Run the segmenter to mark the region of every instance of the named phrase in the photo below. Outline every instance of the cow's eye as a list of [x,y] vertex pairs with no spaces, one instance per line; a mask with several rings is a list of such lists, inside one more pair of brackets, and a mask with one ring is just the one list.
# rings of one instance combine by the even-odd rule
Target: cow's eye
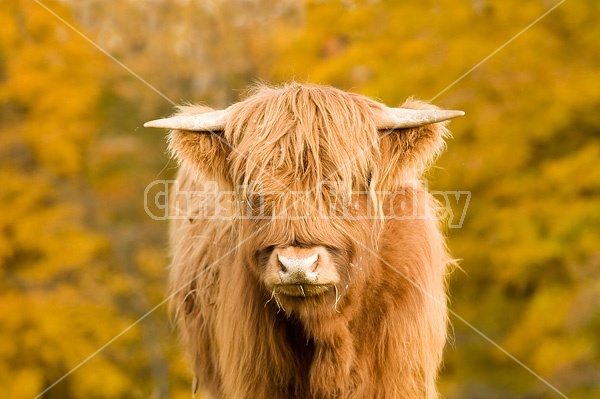
[[274,246],[267,246],[256,251],[255,254],[256,259],[259,264],[263,265],[267,263],[272,252],[274,248]]

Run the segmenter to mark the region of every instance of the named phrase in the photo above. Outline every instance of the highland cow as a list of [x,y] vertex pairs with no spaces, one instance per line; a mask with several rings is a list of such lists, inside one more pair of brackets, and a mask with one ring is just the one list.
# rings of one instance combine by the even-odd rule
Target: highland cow
[[[247,99],[220,111],[198,106],[183,106],[175,117],[149,122],[146,126],[172,129],[169,136],[170,149],[181,165],[173,198],[182,193],[202,192],[206,182],[213,182],[225,196],[202,195],[173,207],[179,216],[171,224],[172,265],[170,271],[171,306],[180,330],[186,354],[199,384],[215,398],[339,398],[432,399],[438,397],[435,384],[447,333],[445,278],[451,261],[437,214],[438,206],[421,181],[423,173],[442,149],[448,132],[443,121],[464,114],[460,111],[445,111],[411,99],[398,108],[389,108],[369,98],[328,87],[292,83],[280,88],[259,86]],[[215,212],[212,216],[204,214],[207,209]]]

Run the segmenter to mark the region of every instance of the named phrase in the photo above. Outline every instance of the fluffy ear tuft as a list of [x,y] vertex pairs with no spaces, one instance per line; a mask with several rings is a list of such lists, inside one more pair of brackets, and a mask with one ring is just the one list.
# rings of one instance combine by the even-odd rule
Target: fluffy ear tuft
[[[196,132],[177,130],[171,130],[168,137],[169,149],[172,156],[177,159],[180,164],[202,173],[208,178],[220,181],[227,181],[226,168],[226,159],[230,152],[230,148],[227,144],[223,136],[222,132]],[[211,108],[198,105],[185,105],[177,107],[176,115],[194,115],[214,111]]]
[[[380,145],[384,172],[382,177],[386,187],[393,187],[399,184],[404,180],[414,180],[419,179],[437,157],[445,149],[445,139],[451,135],[447,127],[448,121],[426,125],[418,127],[384,131],[380,131],[381,136]],[[402,108],[419,109],[439,109],[436,106],[410,98],[401,105]]]

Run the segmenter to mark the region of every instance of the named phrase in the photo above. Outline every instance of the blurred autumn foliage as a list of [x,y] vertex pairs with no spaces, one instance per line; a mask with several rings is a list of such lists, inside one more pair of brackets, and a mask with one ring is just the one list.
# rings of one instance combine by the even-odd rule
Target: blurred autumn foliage
[[[192,382],[177,346],[177,337],[165,309],[166,222],[152,220],[144,211],[144,190],[153,180],[173,178],[176,165],[165,156],[164,133],[140,128],[144,121],[172,113],[172,102],[204,102],[219,109],[243,97],[243,89],[257,80],[278,83],[292,79],[330,84],[374,97],[394,106],[410,95],[467,112],[467,117],[451,122],[454,138],[430,176],[432,189],[470,191],[472,195],[462,228],[450,229],[450,247],[462,266],[450,279],[453,331],[439,385],[446,398],[559,398],[559,394],[468,326],[465,320],[571,399],[600,397],[600,50],[600,3],[590,0],[566,1],[504,47],[500,47],[557,3],[545,0],[397,1],[204,0],[38,1],[3,0],[0,9],[0,398],[33,398],[75,367],[70,375],[43,394],[42,398],[189,398]],[[147,85],[63,23],[68,23],[146,81]],[[456,83],[460,77],[499,48],[498,52]]]

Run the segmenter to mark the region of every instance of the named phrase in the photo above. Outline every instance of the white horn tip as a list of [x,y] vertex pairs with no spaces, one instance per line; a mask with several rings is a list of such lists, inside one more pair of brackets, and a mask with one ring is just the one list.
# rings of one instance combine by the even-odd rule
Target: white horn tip
[[146,122],[143,126],[147,128],[162,128],[162,126],[160,118],[159,120],[154,120]]
[[423,110],[399,108],[387,108],[378,123],[378,129],[389,129],[412,128],[445,121],[451,119],[465,115],[464,111],[456,110],[430,109]]
[[153,120],[145,123],[143,127],[159,128],[190,131],[197,132],[212,132],[224,130],[227,114],[227,110],[220,110],[218,111],[214,111],[191,115],[177,115],[167,118]]

